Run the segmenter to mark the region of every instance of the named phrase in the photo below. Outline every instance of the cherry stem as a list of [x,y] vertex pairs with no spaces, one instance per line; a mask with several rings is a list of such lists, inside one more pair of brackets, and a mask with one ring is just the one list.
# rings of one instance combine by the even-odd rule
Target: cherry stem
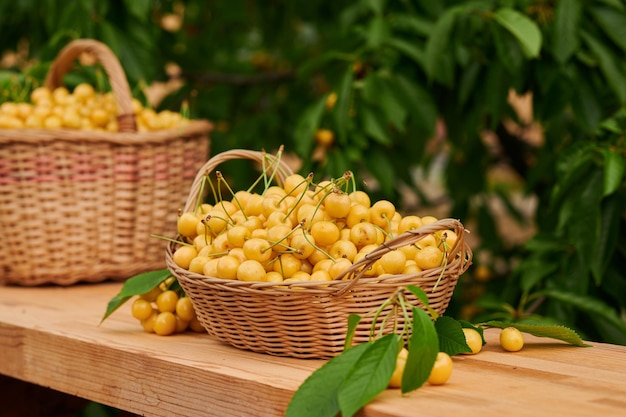
[[213,183],[210,178],[209,172],[208,174],[207,172],[206,177],[207,181],[210,186],[213,196],[213,198],[216,203],[219,202],[218,196]]
[[150,234],[150,237],[156,238],[167,241],[172,242],[183,245],[187,246],[194,247],[194,245],[186,242],[158,235],[152,234]]
[[[295,189],[297,189],[301,184],[306,183],[307,185],[304,190],[299,196],[295,203],[293,204],[291,208],[286,214],[283,219],[284,222],[292,214],[294,210],[299,207],[298,205],[302,200],[306,194],[312,182],[313,177],[314,173],[309,173],[305,179],[296,185]],[[279,200],[278,205],[279,205],[291,194],[287,194]]]
[[[223,183],[232,195],[232,199],[234,200],[241,211],[246,221],[247,219],[248,221],[248,216],[247,216],[243,207],[232,188],[224,178],[220,171],[216,171],[216,175],[218,179],[218,184],[223,181]],[[221,189],[222,188],[218,187],[218,191],[220,194],[220,200],[221,198]],[[233,220],[229,213],[225,210],[231,220]],[[223,201],[222,203],[222,208],[223,206]]]

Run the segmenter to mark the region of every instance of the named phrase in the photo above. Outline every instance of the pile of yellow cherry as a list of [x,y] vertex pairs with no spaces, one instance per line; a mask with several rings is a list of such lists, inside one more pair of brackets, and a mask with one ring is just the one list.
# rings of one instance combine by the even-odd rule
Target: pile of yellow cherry
[[[314,184],[310,175],[306,178],[299,174],[288,175],[281,185],[269,185],[263,192],[239,191],[232,193],[231,199],[220,199],[214,204],[201,204],[193,211],[180,213],[177,224],[180,244],[171,257],[175,264],[192,272],[222,279],[263,282],[329,281],[337,278],[352,265],[385,242],[406,231],[438,220],[432,216],[401,215],[389,200],[380,200],[372,203],[367,193],[359,190],[345,191],[352,174],[348,172],[343,177]],[[454,231],[446,230],[433,233],[413,244],[391,251],[380,258],[363,274],[367,277],[415,273],[442,265],[457,237]],[[217,172],[219,182],[221,174]]]
[[[30,102],[17,102],[7,101],[0,104],[0,129],[40,128],[47,129],[72,129],[77,130],[119,132],[117,119],[118,111],[118,105],[115,96],[110,92],[105,93],[97,92],[91,84],[83,83],[76,86],[71,92],[65,87],[58,87],[52,90],[46,87],[35,88],[30,94]],[[138,99],[132,98],[132,110],[135,115],[138,132],[143,132],[175,128],[183,125],[189,121],[180,113],[164,110],[159,112],[144,106]]]

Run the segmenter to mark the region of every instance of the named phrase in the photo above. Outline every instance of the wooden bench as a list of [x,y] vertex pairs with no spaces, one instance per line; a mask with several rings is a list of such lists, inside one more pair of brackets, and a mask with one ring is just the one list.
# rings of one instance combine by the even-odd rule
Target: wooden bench
[[[130,314],[130,305],[125,305],[99,326],[106,304],[120,289],[121,283],[80,284],[70,287],[0,287],[0,374],[68,394],[145,416],[263,416],[282,416],[293,394],[307,377],[325,361],[277,357],[240,350],[220,342],[206,334],[189,333],[163,337],[143,332],[139,324]],[[590,348],[575,347],[550,339],[526,336],[526,345],[521,352],[506,353],[498,345],[498,330],[487,330],[488,345],[478,355],[454,357],[454,373],[445,386],[425,386],[403,397],[398,390],[386,390],[360,412],[360,416],[520,416],[626,416],[626,347],[596,343]]]

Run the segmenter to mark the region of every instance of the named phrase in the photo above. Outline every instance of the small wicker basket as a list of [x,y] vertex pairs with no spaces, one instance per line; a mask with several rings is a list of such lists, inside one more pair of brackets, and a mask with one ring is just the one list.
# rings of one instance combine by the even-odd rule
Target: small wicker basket
[[[443,219],[429,225],[407,232],[385,243],[360,262],[356,263],[342,276],[330,282],[308,282],[288,283],[250,282],[221,279],[198,274],[179,267],[173,261],[172,256],[179,244],[172,241],[168,244],[166,252],[167,266],[189,296],[201,323],[208,333],[223,341],[239,348],[280,356],[303,358],[331,358],[342,352],[346,335],[348,317],[351,313],[363,315],[377,308],[399,288],[410,284],[420,287],[428,294],[430,306],[441,315],[446,310],[459,277],[471,265],[472,253],[464,238],[466,231],[458,220]],[[454,230],[458,237],[448,256],[447,266],[425,270],[419,273],[384,277],[366,277],[359,275],[359,268],[362,272],[373,262],[387,252],[415,242],[438,230]],[[185,211],[192,211],[198,199],[203,177],[224,161],[239,158],[260,162],[267,157],[264,153],[245,150],[231,150],[213,156],[198,173],[189,193]],[[373,320],[364,318],[357,328],[353,341],[358,344],[367,341]],[[275,172],[280,184],[292,171],[283,163]],[[420,302],[410,294],[409,300],[423,308]],[[403,329],[404,323],[400,319],[399,330]]]
[[108,279],[122,280],[141,272],[165,267],[164,250],[167,243],[150,235],[169,235],[176,222],[176,214],[171,208],[183,206],[190,185],[197,171],[208,158],[211,123],[205,120],[194,120],[180,128],[148,132],[137,132],[128,82],[119,61],[109,48],[98,41],[83,39],[71,42],[59,54],[50,68],[45,84],[50,89],[61,86],[64,75],[82,52],[91,52],[103,67],[108,77],[119,108],[119,132],[98,132],[61,129],[0,129],[0,267],[0,283],[30,286],[44,284],[70,285],[79,282],[96,282]]

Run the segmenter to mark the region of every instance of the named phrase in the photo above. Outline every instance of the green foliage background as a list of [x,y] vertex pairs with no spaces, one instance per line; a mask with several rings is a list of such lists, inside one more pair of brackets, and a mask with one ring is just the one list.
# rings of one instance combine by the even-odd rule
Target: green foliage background
[[[182,70],[183,86],[160,104],[161,108],[180,109],[183,102],[189,102],[192,117],[208,118],[217,124],[212,140],[212,153],[232,148],[273,149],[282,144],[303,159],[302,173],[336,177],[350,168],[373,198],[389,198],[403,210],[424,213],[444,207],[446,215],[462,219],[472,232],[476,264],[460,281],[447,314],[475,321],[493,319],[560,323],[576,329],[587,339],[626,344],[626,243],[623,237],[626,218],[625,160],[626,100],[626,6],[622,0],[499,0],[453,1],[407,0],[307,1],[99,0],[27,0],[0,3],[0,50],[18,52],[18,60],[4,66],[0,74],[0,101],[24,99],[24,90],[40,83],[51,60],[72,38],[94,38],[107,43],[121,60],[136,96],[151,82],[166,80],[166,63],[175,62]],[[509,101],[509,92],[532,93],[534,126],[540,126],[542,141],[528,141],[529,122],[521,119]],[[510,243],[511,230],[495,221],[505,215],[532,232],[531,239]],[[441,198],[434,198],[426,189],[435,180],[415,173],[429,171],[436,166],[441,179]],[[334,131],[335,144],[319,150],[313,135],[319,127]],[[536,201],[530,213],[524,213],[515,202],[520,195]],[[245,181],[249,168],[242,164],[234,171],[232,182]],[[166,31],[162,21],[178,15],[181,26]],[[502,166],[514,174],[512,182],[496,174]],[[411,206],[401,197],[410,191],[418,198]],[[325,103],[331,92],[338,96],[332,109]],[[494,202],[505,209],[494,212]],[[68,85],[79,80],[68,76]]]

